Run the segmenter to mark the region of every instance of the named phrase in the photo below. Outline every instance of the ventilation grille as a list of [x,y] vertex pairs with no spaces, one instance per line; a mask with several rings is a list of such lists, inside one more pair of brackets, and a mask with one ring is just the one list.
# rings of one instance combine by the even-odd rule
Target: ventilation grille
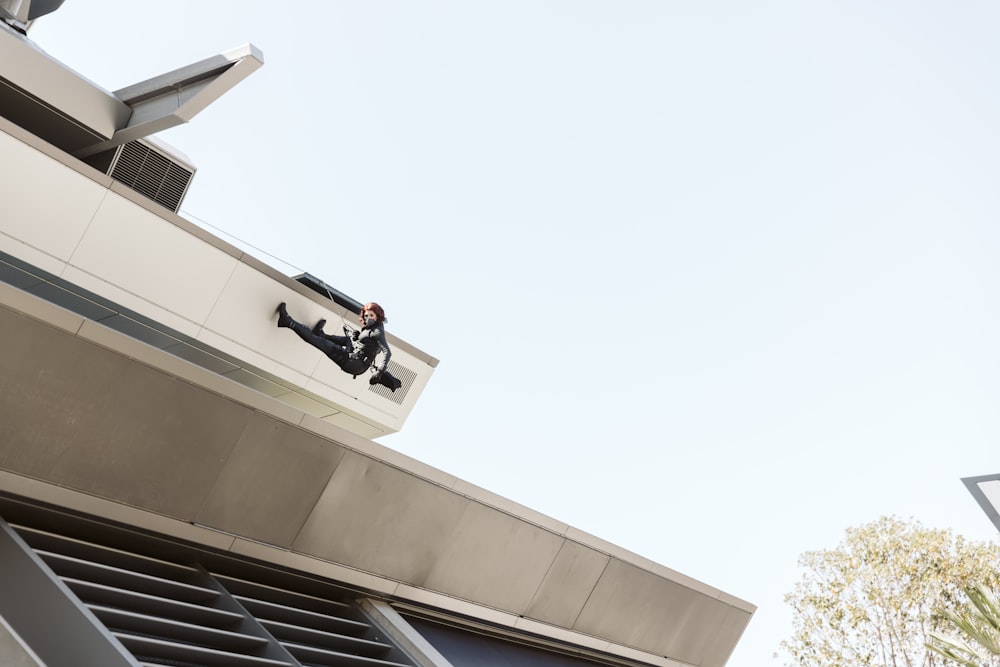
[[143,141],[132,141],[117,148],[108,173],[111,177],[152,200],[177,213],[194,174],[194,170],[178,162],[168,154]]
[[376,635],[368,621],[358,617],[352,604],[330,600],[234,578],[217,575],[217,579],[234,597],[284,649],[303,665],[333,665],[349,667],[407,667],[408,663],[398,663],[384,659],[394,648]]
[[52,572],[106,628],[108,632],[140,667],[171,665],[189,667],[413,667],[398,648],[383,639],[380,632],[352,602],[327,599],[210,572],[201,565],[174,563],[26,526],[10,525]]
[[413,383],[417,376],[415,372],[398,364],[390,359],[386,370],[401,382],[401,387],[394,392],[385,386],[378,384],[369,386],[369,390],[397,404],[401,404],[405,398]]

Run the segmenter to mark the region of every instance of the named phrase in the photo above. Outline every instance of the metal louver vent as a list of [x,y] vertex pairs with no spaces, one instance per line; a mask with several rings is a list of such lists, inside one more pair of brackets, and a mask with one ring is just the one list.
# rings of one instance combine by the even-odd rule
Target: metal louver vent
[[186,193],[194,174],[194,169],[177,161],[173,156],[147,141],[138,140],[124,144],[116,149],[108,173],[114,179],[171,210],[177,212]]
[[370,385],[369,390],[397,404],[401,404],[405,398],[413,383],[417,376],[415,372],[390,360],[387,366],[386,370],[401,381],[401,387],[394,392],[388,388],[382,385]]
[[301,593],[219,575],[214,576],[289,653],[304,665],[322,665],[350,667],[406,667],[409,663],[393,662],[395,648],[380,638],[368,621],[357,615],[353,604],[324,599]]
[[[340,601],[311,596],[252,581],[212,574],[199,563],[179,564],[23,525],[8,524],[31,552],[31,556],[71,597],[101,624],[111,650],[117,650],[123,666],[153,667],[166,665],[194,667],[412,667],[412,661],[393,644],[381,638],[381,631],[363,614],[353,600]],[[66,647],[85,663],[92,646]],[[40,596],[30,604],[38,608],[40,620],[51,602]],[[4,522],[0,520],[0,542],[3,537]],[[59,667],[63,663],[56,659],[49,667]],[[60,641],[74,641],[70,633]],[[49,636],[47,624],[42,636]]]

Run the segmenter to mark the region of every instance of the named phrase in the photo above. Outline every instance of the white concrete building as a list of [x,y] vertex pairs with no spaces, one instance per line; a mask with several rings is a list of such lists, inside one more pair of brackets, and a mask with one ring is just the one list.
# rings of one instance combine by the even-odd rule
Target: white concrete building
[[722,667],[754,613],[754,605],[382,446],[372,439],[400,429],[434,372],[437,359],[391,335],[393,373],[405,383],[396,393],[347,376],[315,350],[275,327],[274,305],[283,300],[301,321],[352,319],[355,301],[307,277],[297,281],[203,230],[175,213],[196,170],[186,158],[153,138],[154,133],[187,120],[263,63],[260,52],[250,45],[118,91],[107,92],[49,57],[26,34],[31,20],[61,1],[0,0],[0,408],[0,663],[7,665],[272,665],[393,666],[605,665]]

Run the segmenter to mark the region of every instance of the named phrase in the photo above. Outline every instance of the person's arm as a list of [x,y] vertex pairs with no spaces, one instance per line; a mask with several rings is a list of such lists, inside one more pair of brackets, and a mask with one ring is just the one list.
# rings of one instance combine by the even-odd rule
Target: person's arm
[[391,351],[388,345],[386,337],[383,329],[379,328],[374,338],[379,348],[373,364],[376,370],[375,379],[385,371],[391,356]]

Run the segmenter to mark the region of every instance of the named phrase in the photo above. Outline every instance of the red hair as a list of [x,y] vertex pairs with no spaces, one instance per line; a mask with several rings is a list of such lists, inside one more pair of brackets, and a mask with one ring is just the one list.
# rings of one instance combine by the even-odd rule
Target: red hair
[[369,302],[363,306],[360,315],[361,324],[364,324],[364,313],[367,311],[374,313],[379,324],[387,322],[384,310],[377,302]]

